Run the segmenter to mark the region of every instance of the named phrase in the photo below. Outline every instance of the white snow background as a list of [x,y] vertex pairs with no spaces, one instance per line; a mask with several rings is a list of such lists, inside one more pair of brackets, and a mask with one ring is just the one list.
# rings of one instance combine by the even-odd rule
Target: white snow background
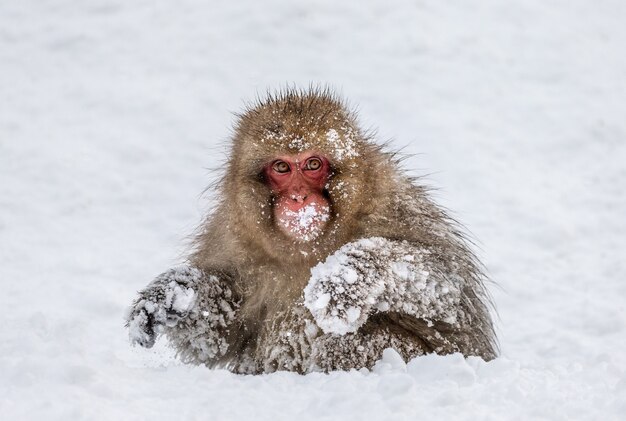
[[[621,0],[439,1],[435,0],[335,1],[134,1],[4,0],[0,9],[0,420],[327,420],[408,420],[421,419],[472,420],[533,419],[626,420],[626,3]],[[163,341],[153,351],[130,347],[122,318],[135,293],[162,271],[182,261],[188,237],[211,204],[211,198],[200,193],[216,176],[207,169],[222,165],[234,113],[257,94],[292,82],[305,87],[311,82],[331,84],[359,108],[362,125],[379,127],[380,139],[395,138],[393,145],[413,155],[405,165],[437,188],[436,199],[465,224],[479,242],[479,253],[500,288],[491,288],[499,310],[498,329],[503,355],[490,363],[457,355],[421,357],[405,365],[389,352],[372,372],[341,372],[300,376],[290,372],[248,377],[176,363]]]

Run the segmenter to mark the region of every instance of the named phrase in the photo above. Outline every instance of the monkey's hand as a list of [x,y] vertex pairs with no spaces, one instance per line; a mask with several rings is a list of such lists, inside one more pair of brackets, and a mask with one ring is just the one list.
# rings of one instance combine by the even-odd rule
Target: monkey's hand
[[461,296],[461,284],[458,279],[440,274],[435,261],[429,252],[405,241],[395,241],[377,237],[373,237],[346,244],[323,262],[312,268],[309,283],[304,291],[305,305],[311,312],[318,326],[326,333],[344,334],[358,330],[373,312],[388,312],[401,313],[430,322],[435,321],[455,322]]
[[312,268],[310,281],[304,291],[305,305],[311,312],[318,326],[326,333],[336,333],[342,335],[350,332],[354,332],[365,323],[372,308],[379,300],[385,289],[385,279],[379,275],[380,271],[374,254],[376,250],[375,244],[368,240],[361,240],[356,242],[347,244],[321,263]]
[[183,266],[168,270],[157,277],[141,292],[129,310],[126,319],[131,343],[136,344],[149,348],[153,346],[158,335],[163,332],[165,327],[173,327],[183,318],[187,316],[196,301],[197,295],[194,288],[205,276],[201,270],[188,266]]

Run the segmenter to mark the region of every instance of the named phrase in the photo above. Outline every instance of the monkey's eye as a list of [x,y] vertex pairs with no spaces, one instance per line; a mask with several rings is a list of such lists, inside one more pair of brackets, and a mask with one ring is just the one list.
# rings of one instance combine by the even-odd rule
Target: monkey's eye
[[285,173],[289,172],[290,169],[289,164],[283,161],[277,161],[272,165],[273,170],[279,173]]
[[320,159],[316,158],[312,158],[307,161],[304,169],[308,170],[312,170],[314,171],[319,169],[322,167],[322,163]]

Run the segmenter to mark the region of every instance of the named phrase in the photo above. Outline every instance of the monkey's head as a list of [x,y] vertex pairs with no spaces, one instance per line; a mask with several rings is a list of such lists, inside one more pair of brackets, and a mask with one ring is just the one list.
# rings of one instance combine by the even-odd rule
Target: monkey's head
[[236,127],[229,170],[225,179],[226,200],[232,204],[233,225],[241,242],[252,243],[273,257],[281,259],[317,259],[354,237],[358,233],[360,220],[372,211],[376,204],[369,198],[378,197],[380,173],[388,159],[357,127],[354,115],[329,91],[312,90],[305,92],[288,90],[259,101],[242,114]]

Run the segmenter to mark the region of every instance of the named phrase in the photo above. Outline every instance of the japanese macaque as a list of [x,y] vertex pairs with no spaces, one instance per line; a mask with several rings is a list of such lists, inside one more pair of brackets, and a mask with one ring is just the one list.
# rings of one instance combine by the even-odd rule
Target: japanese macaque
[[393,348],[406,360],[426,353],[474,355],[489,360],[497,355],[497,345],[490,314],[491,303],[484,285],[487,281],[459,226],[429,198],[425,187],[403,173],[394,154],[387,152],[357,125],[355,115],[330,91],[314,89],[308,91],[286,90],[259,101],[240,115],[233,135],[231,153],[218,186],[219,202],[200,228],[186,265],[164,272],[139,293],[126,318],[132,342],[150,348],[159,334],[165,335],[183,361],[214,367],[223,367],[238,373],[260,373],[287,370],[302,373],[372,367],[386,348]]

